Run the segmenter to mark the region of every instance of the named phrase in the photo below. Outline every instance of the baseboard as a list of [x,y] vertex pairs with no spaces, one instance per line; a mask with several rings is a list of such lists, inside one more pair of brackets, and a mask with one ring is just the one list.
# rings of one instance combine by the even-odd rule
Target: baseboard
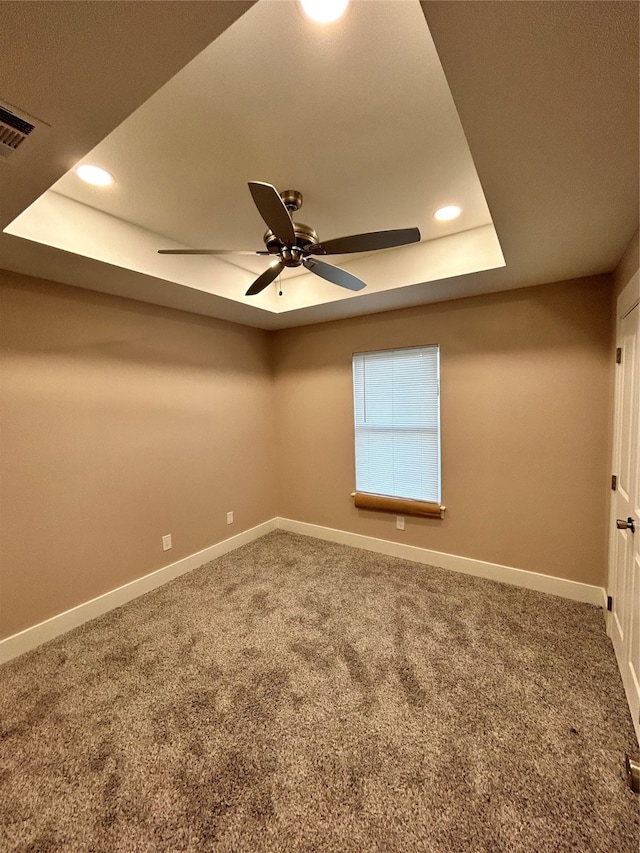
[[274,518],[168,565],[86,602],[23,631],[0,641],[0,665],[89,621],[127,603],[140,596],[222,555],[254,540],[277,528],[277,519]]
[[362,535],[285,518],[277,518],[277,525],[280,529],[405,559],[423,564],[435,566],[558,596],[606,608],[606,594],[604,588],[556,577],[483,561]]
[[275,529],[280,529],[388,555],[531,589],[606,608],[606,594],[604,588],[506,566],[440,552],[285,518],[278,517],[269,520],[255,527],[184,558],[62,613],[10,637],[0,641],[0,665],[130,601],[218,557],[254,540]]

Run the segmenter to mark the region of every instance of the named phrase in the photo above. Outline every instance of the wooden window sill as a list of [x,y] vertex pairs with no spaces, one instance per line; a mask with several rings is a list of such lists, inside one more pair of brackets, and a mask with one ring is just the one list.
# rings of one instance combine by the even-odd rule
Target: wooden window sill
[[433,502],[405,499],[360,492],[352,493],[354,503],[357,508],[387,512],[403,515],[409,515],[433,518],[443,518],[446,507]]

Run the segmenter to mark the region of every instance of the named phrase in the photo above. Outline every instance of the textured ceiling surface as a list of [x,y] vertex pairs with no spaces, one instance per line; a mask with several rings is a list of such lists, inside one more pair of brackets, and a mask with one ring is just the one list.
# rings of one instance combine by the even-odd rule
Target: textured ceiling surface
[[[0,9],[3,31],[16,36],[0,60],[1,100],[52,125],[14,167],[0,161],[0,224],[16,235],[28,219],[37,243],[4,233],[0,238],[0,266],[271,329],[612,270],[638,223],[638,4],[609,2],[541,3],[403,2],[352,3],[343,21],[325,28],[309,24],[294,1],[256,3],[2,3]],[[154,250],[164,245],[259,249],[264,228],[245,185],[249,179],[302,190],[305,204],[296,218],[313,226],[324,239],[379,228],[420,226],[424,242],[415,246],[334,260],[366,280],[369,287],[356,297],[307,274],[292,279],[280,301],[272,290],[250,305],[242,293],[264,266],[262,258],[157,258]],[[69,171],[79,160],[99,162],[115,174],[116,182],[105,194],[81,184]],[[433,210],[446,203],[461,203],[464,217],[444,226],[433,221]],[[91,25],[127,33],[124,39],[98,38]]]
[[[491,219],[466,141],[419,3],[381,0],[374,3],[354,3],[344,18],[329,29],[315,25],[301,14],[296,2],[258,3],[162,88],[87,156],[117,176],[117,184],[106,192],[86,186],[72,173],[55,184],[53,190],[188,246],[216,246],[220,248],[262,248],[263,225],[247,189],[247,180],[269,181],[280,189],[297,188],[304,193],[304,210],[299,215],[325,238],[382,228],[419,226],[425,240],[491,223]],[[465,209],[456,223],[437,223],[432,215],[436,208],[456,201]]]

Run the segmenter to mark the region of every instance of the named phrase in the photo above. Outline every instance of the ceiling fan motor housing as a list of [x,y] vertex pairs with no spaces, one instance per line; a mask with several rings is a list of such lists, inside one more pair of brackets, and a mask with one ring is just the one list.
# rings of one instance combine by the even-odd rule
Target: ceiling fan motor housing
[[[318,242],[318,236],[314,229],[302,223],[293,222],[295,234],[295,244],[289,245],[277,237],[271,229],[266,231],[263,238],[266,248],[270,254],[278,255],[285,267],[296,267],[302,264],[304,250]],[[303,196],[298,190],[285,190],[279,194],[291,217],[302,206]]]
[[[302,252],[311,245],[318,243],[318,236],[314,229],[307,225],[294,222],[294,227],[296,240],[294,246],[288,247],[270,230],[267,230],[263,237],[265,245],[270,254],[280,255],[285,266],[299,266],[302,262]],[[291,252],[284,252],[290,247]]]

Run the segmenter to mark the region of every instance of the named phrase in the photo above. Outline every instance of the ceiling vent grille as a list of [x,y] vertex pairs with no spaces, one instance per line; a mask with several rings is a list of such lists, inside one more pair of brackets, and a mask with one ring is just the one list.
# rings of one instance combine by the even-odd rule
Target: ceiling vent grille
[[35,125],[0,106],[0,156],[6,159],[13,155],[27,138],[34,129]]

